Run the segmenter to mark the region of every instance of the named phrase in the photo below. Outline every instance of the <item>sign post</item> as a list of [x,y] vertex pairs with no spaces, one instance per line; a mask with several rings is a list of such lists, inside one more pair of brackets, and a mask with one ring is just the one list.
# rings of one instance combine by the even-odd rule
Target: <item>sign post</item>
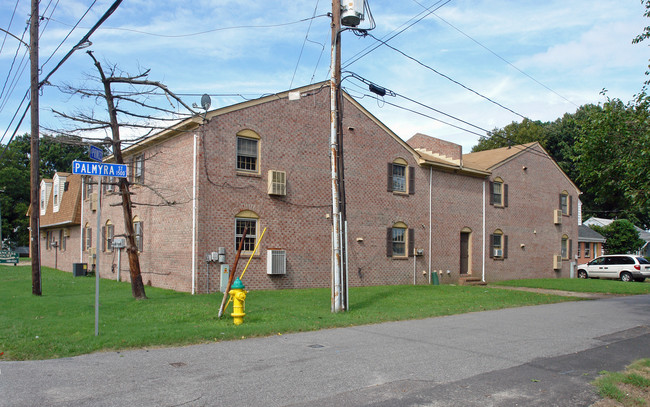
[[[73,174],[89,175],[98,177],[97,206],[97,223],[96,236],[95,259],[95,336],[99,336],[99,258],[101,239],[101,207],[102,185],[102,177],[106,176],[110,177],[127,178],[127,166],[124,164],[113,164],[97,162],[87,162],[74,160],[72,166]],[[102,161],[103,153],[98,147],[90,146],[89,154],[91,159]]]

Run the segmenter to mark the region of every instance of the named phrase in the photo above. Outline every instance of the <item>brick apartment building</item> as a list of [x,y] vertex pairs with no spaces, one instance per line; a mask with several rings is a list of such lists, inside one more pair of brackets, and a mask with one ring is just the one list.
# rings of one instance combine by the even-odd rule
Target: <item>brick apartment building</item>
[[[144,283],[194,293],[216,292],[221,282],[220,264],[205,257],[225,247],[225,262],[232,265],[244,225],[252,232],[243,242],[247,259],[263,229],[267,230],[244,278],[247,289],[277,289],[331,286],[331,181],[329,150],[329,91],[326,84],[317,84],[207,112],[131,146],[122,153],[129,164],[135,229]],[[573,205],[580,192],[538,143],[463,155],[461,146],[417,133],[406,143],[346,93],[343,104],[344,171],[347,209],[349,286],[391,284],[428,283],[432,272],[438,273],[441,283],[458,283],[470,276],[487,281],[515,278],[568,276],[579,228]],[[73,262],[93,263],[93,253],[99,256],[100,277],[117,279],[119,254],[123,256],[121,269],[128,267],[124,250],[112,249],[112,242],[125,232],[118,189],[109,183],[102,188],[101,231],[96,230],[97,184],[63,174],[70,183],[64,198],[75,202],[80,214],[63,227],[56,222],[42,223],[41,237],[51,243],[67,239],[65,246],[43,245],[42,264],[54,267],[55,250],[59,250],[58,268],[70,271]],[[286,254],[285,274],[267,274],[269,250]],[[99,249],[94,246],[98,231],[102,237]],[[46,217],[52,205],[44,202]],[[42,193],[50,197],[53,192],[43,188]],[[128,271],[120,279],[129,279]]]

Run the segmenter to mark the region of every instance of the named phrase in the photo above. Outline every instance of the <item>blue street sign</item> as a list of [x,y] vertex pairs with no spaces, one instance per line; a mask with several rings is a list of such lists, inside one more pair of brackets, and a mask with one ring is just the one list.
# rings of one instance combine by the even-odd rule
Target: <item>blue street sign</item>
[[98,147],[91,145],[89,147],[89,157],[90,159],[95,161],[102,162],[103,158],[103,151]]
[[90,162],[78,161],[74,160],[72,166],[73,174],[78,174],[96,176],[105,176],[123,178],[127,177],[127,164],[114,164]]

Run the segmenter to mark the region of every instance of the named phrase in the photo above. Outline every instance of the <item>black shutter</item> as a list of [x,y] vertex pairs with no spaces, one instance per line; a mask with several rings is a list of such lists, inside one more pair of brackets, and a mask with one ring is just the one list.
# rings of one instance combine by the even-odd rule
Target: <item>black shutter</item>
[[410,228],[412,229],[408,229],[408,243],[407,247],[408,253],[408,257],[413,257],[415,249],[414,244],[414,229]]
[[494,199],[493,195],[494,187],[494,183],[491,181],[489,181],[489,203],[490,205],[494,205]]
[[409,175],[409,194],[414,194],[415,192],[415,188],[414,183],[415,185],[415,170],[413,166],[409,166],[411,167],[408,167]]
[[503,196],[504,202],[504,207],[508,207],[508,184],[503,184],[504,186],[504,198]]
[[106,250],[106,226],[102,226],[101,230],[102,236],[102,247],[101,249],[104,253]]
[[569,216],[572,216],[573,212],[573,201],[572,196],[569,196],[569,200],[568,205],[569,203],[569,208],[568,212]]
[[84,250],[86,249],[86,229],[84,226],[82,229],[82,242]]
[[508,237],[509,236],[505,235],[503,237],[504,242],[503,245],[503,259],[508,258]]
[[573,255],[572,246],[572,239],[569,239],[568,243],[569,245],[568,254],[568,258],[571,259],[572,259]]
[[392,192],[393,190],[393,181],[392,176],[393,172],[392,163],[388,163],[387,170],[387,190],[388,192]]
[[386,256],[391,258],[393,253],[392,248],[392,228],[388,227],[390,228],[387,228],[386,239]]
[[492,258],[494,257],[494,244],[493,246],[494,240],[494,236],[495,235],[491,234],[489,236],[489,257]]
[[560,194],[559,197],[559,205],[558,207],[561,211],[562,209],[562,196],[564,195]]
[[141,156],[141,178],[140,183],[143,184],[145,183],[145,155],[144,152]]

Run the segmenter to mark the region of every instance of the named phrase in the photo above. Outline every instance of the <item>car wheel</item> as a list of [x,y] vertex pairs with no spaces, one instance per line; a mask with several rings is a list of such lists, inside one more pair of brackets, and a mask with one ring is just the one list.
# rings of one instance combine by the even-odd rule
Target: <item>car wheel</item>
[[621,273],[620,276],[621,281],[626,282],[630,282],[633,280],[632,275],[632,274],[626,271],[625,271]]
[[588,277],[588,275],[586,271],[584,270],[578,270],[578,278],[585,279],[589,278]]

